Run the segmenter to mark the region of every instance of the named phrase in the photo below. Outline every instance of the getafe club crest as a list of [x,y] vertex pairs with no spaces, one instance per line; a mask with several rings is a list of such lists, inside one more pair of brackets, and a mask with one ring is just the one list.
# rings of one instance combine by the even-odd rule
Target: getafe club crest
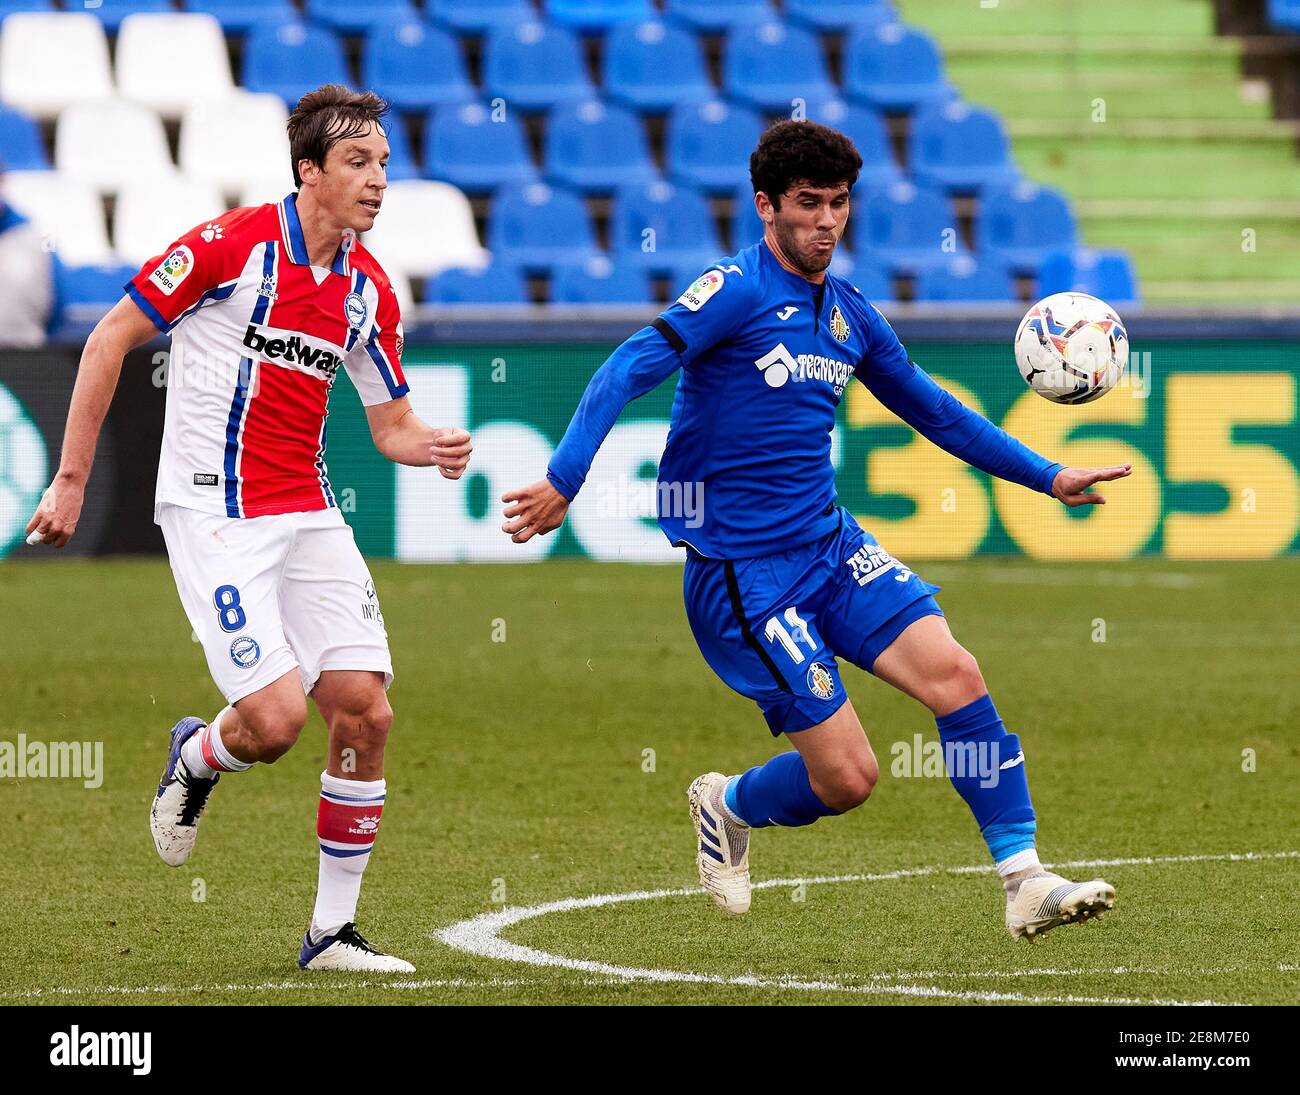
[[813,662],[807,673],[807,683],[810,690],[817,697],[823,699],[830,699],[834,692],[834,682],[828,670],[820,662]]
[[840,343],[846,343],[850,336],[851,332],[849,325],[837,305],[832,308],[829,318],[829,328],[834,338]]
[[350,292],[345,299],[345,312],[350,328],[359,330],[364,326],[368,313],[367,305],[363,296],[355,292]]

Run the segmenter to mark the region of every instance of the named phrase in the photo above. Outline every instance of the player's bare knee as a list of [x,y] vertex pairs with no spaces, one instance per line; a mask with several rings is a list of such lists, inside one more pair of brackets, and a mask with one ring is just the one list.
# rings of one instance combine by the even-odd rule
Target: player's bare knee
[[331,712],[329,718],[331,736],[338,740],[341,745],[362,751],[383,750],[393,721],[393,712],[384,692],[380,690],[377,694],[365,694]]
[[973,701],[986,693],[987,688],[977,661],[974,656],[964,649],[959,647],[955,665],[951,676],[950,683],[955,698],[962,705]]
[[262,704],[251,711],[241,713],[241,718],[253,739],[258,750],[257,760],[262,763],[273,763],[290,750],[297,741],[306,722],[307,712],[305,697],[285,696],[275,703]]
[[858,758],[827,773],[819,790],[826,805],[842,812],[856,808],[865,803],[870,796],[878,778],[878,768],[874,755],[869,754],[863,758]]

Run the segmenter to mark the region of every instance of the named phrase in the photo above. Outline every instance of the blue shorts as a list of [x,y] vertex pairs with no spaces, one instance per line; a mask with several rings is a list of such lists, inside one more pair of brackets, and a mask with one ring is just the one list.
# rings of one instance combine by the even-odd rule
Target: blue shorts
[[941,588],[925,582],[881,547],[842,506],[840,526],[822,538],[781,553],[734,561],[712,560],[689,551],[684,573],[685,607],[692,630],[705,660],[728,686],[758,703],[774,736],[806,729],[828,719],[846,700],[836,655],[870,672],[878,656],[917,618],[943,614],[933,595]]

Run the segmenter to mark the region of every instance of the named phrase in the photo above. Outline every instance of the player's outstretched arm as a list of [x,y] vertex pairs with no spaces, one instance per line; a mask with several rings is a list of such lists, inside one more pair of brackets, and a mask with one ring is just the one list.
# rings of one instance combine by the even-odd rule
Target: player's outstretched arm
[[415,414],[407,396],[366,407],[367,420],[376,449],[388,459],[396,463],[420,467],[436,466],[445,479],[459,479],[469,463],[472,446],[471,435],[464,429],[447,427],[439,428],[430,427]]
[[100,431],[114,395],[125,355],[158,333],[154,323],[129,297],[124,297],[97,324],[88,339],[82,353],[67,420],[59,469],[26,527],[29,543],[42,543],[62,549],[75,533]]
[[552,457],[546,478],[528,487],[507,492],[501,499],[507,506],[502,530],[515,542],[524,543],[536,535],[544,535],[561,525],[569,504],[581,488],[597,451],[626,404],[656,387],[682,364],[679,353],[656,327],[646,327],[623,342],[593,375],[565,434]]
[[873,316],[871,349],[857,369],[857,376],[885,406],[930,441],[981,471],[1050,495],[1070,507],[1104,503],[1105,497],[1088,489],[1097,483],[1131,475],[1131,465],[1097,469],[1067,468],[1039,454],[949,394],[910,359],[889,324],[876,312]]

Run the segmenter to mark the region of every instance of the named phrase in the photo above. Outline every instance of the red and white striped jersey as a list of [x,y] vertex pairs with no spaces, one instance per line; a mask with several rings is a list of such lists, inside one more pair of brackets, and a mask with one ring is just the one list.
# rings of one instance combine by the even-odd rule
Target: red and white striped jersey
[[324,462],[328,398],[337,370],[342,365],[366,406],[403,397],[408,391],[400,364],[403,339],[398,303],[387,276],[370,254],[352,237],[346,238],[330,269],[311,266],[293,195],[278,203],[232,210],[186,233],[144,267],[125,287],[132,299],[172,341],[167,377],[166,417],[155,501],[238,518],[323,509],[336,505]]

